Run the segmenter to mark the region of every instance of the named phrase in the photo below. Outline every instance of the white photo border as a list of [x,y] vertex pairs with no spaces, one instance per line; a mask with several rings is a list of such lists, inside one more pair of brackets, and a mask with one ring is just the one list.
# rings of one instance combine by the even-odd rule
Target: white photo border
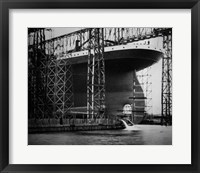
[[[119,9],[94,10],[84,9],[40,10],[28,9],[24,10],[20,9],[11,9],[9,12],[9,100],[9,164],[191,164],[191,10],[187,9],[154,9],[150,10],[142,9],[131,9],[127,10]],[[27,59],[27,27],[173,27],[173,108],[173,145],[167,146],[127,145],[121,146],[117,145],[113,146],[92,146],[88,145],[82,146],[62,145],[37,145],[33,146],[27,145],[27,122],[28,117],[27,112],[28,107],[27,96],[27,79],[28,74]]]

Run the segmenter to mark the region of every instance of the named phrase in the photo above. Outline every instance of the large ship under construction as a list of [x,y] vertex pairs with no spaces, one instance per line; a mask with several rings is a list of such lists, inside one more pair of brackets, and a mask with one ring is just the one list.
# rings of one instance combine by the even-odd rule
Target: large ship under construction
[[[29,83],[28,104],[29,128],[39,127],[60,126],[72,126],[109,125],[117,127],[118,120],[124,117],[129,119],[136,124],[141,122],[144,118],[146,114],[145,107],[145,94],[137,77],[136,72],[148,67],[157,62],[164,56],[170,56],[166,53],[165,44],[170,48],[172,31],[171,28],[87,28],[83,29],[57,37],[47,38],[47,35],[51,32],[51,28],[28,28],[28,65]],[[164,104],[167,115],[171,115],[171,109],[166,109],[171,101],[171,97],[165,97],[170,100],[162,100],[168,104]],[[168,88],[169,94],[172,88]]]

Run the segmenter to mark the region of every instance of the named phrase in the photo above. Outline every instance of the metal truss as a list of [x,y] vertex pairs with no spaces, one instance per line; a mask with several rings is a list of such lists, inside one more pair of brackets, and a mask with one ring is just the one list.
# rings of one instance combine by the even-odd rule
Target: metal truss
[[88,64],[87,87],[87,114],[89,119],[101,118],[105,117],[105,76],[104,51],[104,47],[130,43],[136,41],[158,37],[162,36],[164,48],[165,50],[163,59],[162,78],[162,123],[166,122],[169,124],[171,123],[172,107],[172,80],[171,71],[172,66],[171,29],[167,28],[88,28],[55,38],[45,39],[45,28],[33,28],[28,30],[29,37],[29,56],[30,60],[29,71],[29,87],[30,115],[39,118],[43,118],[57,115],[57,112],[61,112],[62,116],[66,115],[68,111],[73,105],[73,91],[72,70],[70,62],[68,58],[72,52],[88,50]]
[[29,90],[28,92],[29,98],[28,98],[30,102],[29,105],[29,111],[30,115],[29,116],[37,118],[44,118],[45,116],[45,90],[46,70],[46,57],[44,56],[45,48],[44,39],[45,41],[45,29],[43,28],[38,28],[36,29],[28,29],[29,37],[30,38],[31,36],[32,40],[32,45],[29,45],[29,52],[28,63],[29,67],[28,86]]
[[54,118],[56,115],[56,104],[55,106],[56,100],[56,87],[55,83],[56,79],[56,61],[54,56],[50,56],[50,58],[47,65],[47,88],[46,92],[47,96],[47,111],[50,118]]
[[46,90],[46,67],[47,61],[46,56],[42,55],[42,53],[38,51],[38,57],[36,71],[36,93],[37,105],[37,109],[36,113],[37,118],[45,118],[46,108]]
[[[167,30],[169,29],[165,28],[140,28],[134,27],[132,28],[100,28],[102,29],[104,33],[102,37],[104,40],[104,47],[119,45],[123,44],[124,45],[128,43],[135,42],[146,39],[154,38],[160,36]],[[54,47],[54,51],[66,58],[68,54],[75,52],[80,51],[88,50],[90,45],[89,40],[89,34],[90,30],[93,30],[93,28],[88,28],[84,29],[57,37],[51,39],[45,40],[45,44],[49,45],[50,42],[53,42]]]
[[[29,62],[28,67],[29,65],[28,72],[28,114],[29,118],[34,118],[34,116],[36,113],[36,102],[37,104],[36,99],[36,72],[34,67],[32,63],[33,62]],[[30,54],[29,57],[31,56]]]
[[[70,61],[67,59],[60,59],[61,53],[54,55],[55,49],[55,45],[53,41],[45,42],[45,29],[30,29],[29,32],[30,40],[32,40],[32,44],[29,45],[29,74],[28,78],[29,82],[29,117],[34,118],[38,118],[63,117],[67,114],[68,110],[73,106],[73,90],[72,69]],[[64,39],[60,39],[59,42],[63,50]]]
[[146,98],[146,103],[145,105],[146,109],[146,113],[150,115],[150,116],[153,115],[153,110],[152,106],[153,108],[152,99],[152,85],[151,76],[152,78],[150,71],[151,73],[151,67],[147,67],[145,70],[145,78],[146,82],[145,80],[146,85],[145,89],[145,93],[147,100]]
[[144,108],[146,113],[147,114],[152,115],[153,111],[152,113],[152,85],[151,76],[152,78],[150,71],[151,71],[151,67],[152,66],[148,67],[138,72],[137,75],[136,75],[141,87],[142,87],[145,98],[146,96]]
[[[135,71],[133,73],[133,97],[131,97],[129,98],[133,100],[132,105],[132,114],[131,121],[135,122],[134,121],[135,116],[143,114],[144,115],[146,111],[145,110],[145,104],[144,104],[146,99],[147,99],[145,95],[144,94],[145,90],[144,89],[144,72],[143,70],[140,75],[137,74],[135,69]],[[139,102],[143,102],[143,104],[139,103],[141,104],[135,104]]]
[[51,59],[48,64],[47,86],[47,94],[48,112],[54,116],[52,117],[57,117],[61,116],[64,118],[66,118],[68,112],[71,107],[73,107],[74,100],[73,99],[73,80],[71,64],[68,59],[58,59],[60,60],[55,59]]
[[163,44],[164,52],[162,62],[162,100],[162,113],[161,124],[171,125],[172,123],[172,34],[169,30],[169,32],[163,35]]
[[87,84],[87,111],[88,119],[92,121],[96,119],[97,118],[104,118],[105,112],[105,73],[104,52],[104,37],[103,28],[95,28],[89,30],[89,36],[88,63]]

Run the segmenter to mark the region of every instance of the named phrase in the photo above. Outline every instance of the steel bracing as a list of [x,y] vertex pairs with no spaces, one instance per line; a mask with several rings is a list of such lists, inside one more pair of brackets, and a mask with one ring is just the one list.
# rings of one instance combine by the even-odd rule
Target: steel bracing
[[162,124],[164,123],[171,124],[172,110],[172,30],[169,28],[87,28],[68,34],[52,38],[47,38],[48,34],[47,34],[50,30],[46,28],[31,28],[28,30],[29,38],[29,62],[28,82],[29,84],[29,117],[33,118],[68,117],[68,111],[74,106],[73,95],[73,83],[72,68],[70,58],[75,57],[74,53],[81,51],[88,51],[87,83],[87,116],[88,120],[94,120],[97,118],[105,118],[105,74],[104,51],[104,47],[124,45],[134,42],[145,40],[145,44],[149,44],[148,39],[159,37],[163,37],[163,41],[164,53],[162,65]]
[[171,125],[172,123],[172,33],[169,31],[168,33],[163,35],[163,44],[164,52],[162,60],[162,101],[162,115],[161,124]]
[[[34,67],[32,63],[30,61],[28,64],[28,103],[29,107],[28,112],[29,118],[34,118],[36,114],[36,102],[37,104],[36,99],[36,72]],[[29,57],[31,56],[29,53]]]
[[151,76],[152,78],[151,71],[151,67],[146,67],[148,68],[144,69],[144,74],[145,80],[144,78],[145,82],[144,81],[145,85],[145,96],[147,97],[145,105],[145,109],[147,114],[150,115],[154,114],[153,113],[152,104],[152,83]]
[[39,29],[30,29],[29,32],[30,36],[32,36],[33,43],[29,50],[29,99],[30,104],[29,108],[30,116],[33,116],[37,118],[44,118],[45,114],[45,92],[46,68],[46,59],[44,55],[45,45],[44,46],[45,35],[45,31],[44,27]]
[[87,85],[87,113],[88,119],[93,121],[97,118],[103,118],[105,114],[105,73],[104,52],[104,37],[103,28],[95,28],[89,30],[89,37],[88,58],[88,64]]
[[52,114],[53,112],[53,117],[59,117],[61,116],[66,118],[68,112],[71,107],[73,107],[73,87],[72,82],[73,84],[71,63],[66,59],[58,59],[60,60],[55,59],[51,59],[48,61],[47,84],[47,92],[46,90],[47,98],[48,110],[48,114]]
[[[29,34],[32,38],[33,44],[29,48],[29,56],[30,60],[29,65],[29,98],[30,103],[29,110],[31,116],[35,118],[51,118],[49,117],[55,118],[66,117],[69,110],[73,105],[73,90],[72,69],[70,61],[67,59],[59,59],[60,54],[54,55],[55,50],[54,43],[52,42],[45,43],[45,29],[39,29],[35,30],[29,31]],[[65,40],[61,40],[60,42],[60,43]]]
[[150,118],[150,114],[151,115],[153,114],[152,109],[152,81],[151,76],[152,78],[151,71],[151,67],[152,66],[148,67],[136,73],[138,74],[136,75],[140,85],[138,86],[141,86],[143,91],[142,92],[146,98],[145,101],[144,110],[145,108],[145,118]]

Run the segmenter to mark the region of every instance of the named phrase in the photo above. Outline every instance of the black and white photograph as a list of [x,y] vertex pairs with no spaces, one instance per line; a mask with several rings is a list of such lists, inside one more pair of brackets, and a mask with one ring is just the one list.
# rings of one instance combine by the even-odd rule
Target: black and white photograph
[[91,28],[63,27],[27,28],[28,66],[28,145],[172,145],[172,125],[173,123],[172,108],[172,38],[173,28],[165,27],[137,27],[113,27]]

